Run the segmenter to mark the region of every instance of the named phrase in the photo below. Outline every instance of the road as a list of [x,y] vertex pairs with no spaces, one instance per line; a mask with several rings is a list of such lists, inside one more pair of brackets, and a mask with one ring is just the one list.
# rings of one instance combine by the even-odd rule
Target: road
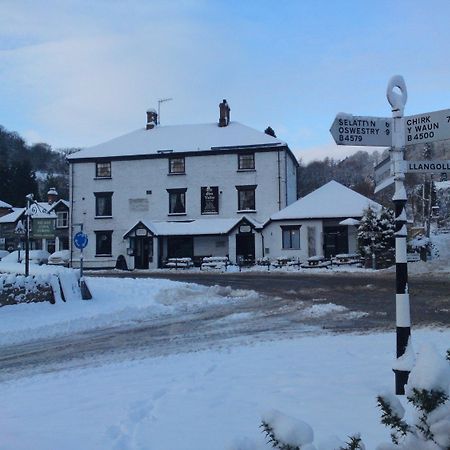
[[[124,326],[106,328],[86,333],[16,345],[0,347],[0,381],[44,372],[89,366],[124,359],[158,356],[240,344],[328,332],[364,332],[395,329],[395,280],[393,274],[343,274],[328,274],[242,273],[238,274],[192,273],[179,271],[174,273],[124,273],[96,274],[100,276],[113,276],[165,278],[208,285],[229,285],[236,289],[251,289],[260,294],[244,302],[202,308],[196,313],[174,315],[158,321],[151,320],[138,322]],[[450,326],[450,280],[446,277],[422,277],[410,278],[412,320],[414,325],[427,325]],[[344,307],[340,309],[328,307],[330,303]]]

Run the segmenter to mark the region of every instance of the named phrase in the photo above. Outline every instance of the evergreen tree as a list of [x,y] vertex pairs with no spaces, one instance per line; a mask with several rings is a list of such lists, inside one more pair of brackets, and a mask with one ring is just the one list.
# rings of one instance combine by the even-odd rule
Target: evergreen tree
[[366,265],[370,266],[374,254],[377,267],[386,267],[392,264],[395,259],[395,220],[393,212],[386,208],[382,208],[379,216],[372,207],[368,207],[364,212],[362,219],[358,228],[359,250],[361,255],[366,261]]

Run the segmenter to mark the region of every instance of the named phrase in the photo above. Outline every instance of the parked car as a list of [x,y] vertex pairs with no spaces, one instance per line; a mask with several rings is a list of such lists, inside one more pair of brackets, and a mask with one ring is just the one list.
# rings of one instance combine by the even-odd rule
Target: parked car
[[55,252],[49,256],[48,260],[48,264],[51,265],[60,265],[66,267],[70,266],[69,265],[70,259],[70,250],[63,250]]
[[[42,265],[43,264],[47,264],[50,255],[47,251],[43,250],[31,250],[29,253],[29,257],[30,263]],[[20,261],[18,261],[19,257],[19,253],[17,250],[12,252],[8,255],[2,258],[2,262],[25,262],[25,250],[20,250]]]
[[0,250],[0,260],[2,260],[2,259],[10,254],[7,250]]

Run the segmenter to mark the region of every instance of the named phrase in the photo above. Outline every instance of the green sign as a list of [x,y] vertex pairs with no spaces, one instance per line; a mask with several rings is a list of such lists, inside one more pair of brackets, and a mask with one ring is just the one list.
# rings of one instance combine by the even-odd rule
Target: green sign
[[32,219],[32,234],[33,238],[53,238],[55,234],[55,219],[44,219],[38,218],[40,219]]

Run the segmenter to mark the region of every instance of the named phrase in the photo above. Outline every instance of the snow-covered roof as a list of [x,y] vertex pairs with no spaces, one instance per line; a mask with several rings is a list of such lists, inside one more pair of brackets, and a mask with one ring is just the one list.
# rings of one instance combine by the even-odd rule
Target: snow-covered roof
[[68,208],[70,208],[70,202],[66,200],[61,199],[55,202],[50,205],[50,210],[54,210],[57,205],[62,204],[66,206]]
[[69,160],[88,158],[115,157],[149,155],[163,153],[167,151],[178,152],[203,151],[219,148],[255,146],[277,146],[286,145],[283,141],[236,122],[231,122],[225,127],[219,127],[217,123],[185,125],[157,126],[149,130],[140,129],[92,147],[87,148],[67,156]]
[[0,201],[0,208],[5,208],[9,209],[13,207],[9,204],[1,200]]
[[333,180],[314,191],[271,216],[271,220],[299,219],[320,218],[341,218],[362,217],[364,211],[369,205],[378,211],[381,207],[381,205],[358,193]]
[[440,189],[445,190],[450,188],[450,181],[442,181],[438,182],[435,182],[435,188],[439,190]]
[[12,208],[13,210],[14,211],[4,216],[0,217],[0,223],[15,223],[25,211],[25,208]]
[[[226,235],[241,221],[246,220],[258,229],[263,225],[253,219],[245,217],[238,218],[225,219],[221,218],[200,219],[189,221],[139,221],[156,236],[177,236],[212,235]],[[124,238],[136,227],[137,223],[125,233]]]

